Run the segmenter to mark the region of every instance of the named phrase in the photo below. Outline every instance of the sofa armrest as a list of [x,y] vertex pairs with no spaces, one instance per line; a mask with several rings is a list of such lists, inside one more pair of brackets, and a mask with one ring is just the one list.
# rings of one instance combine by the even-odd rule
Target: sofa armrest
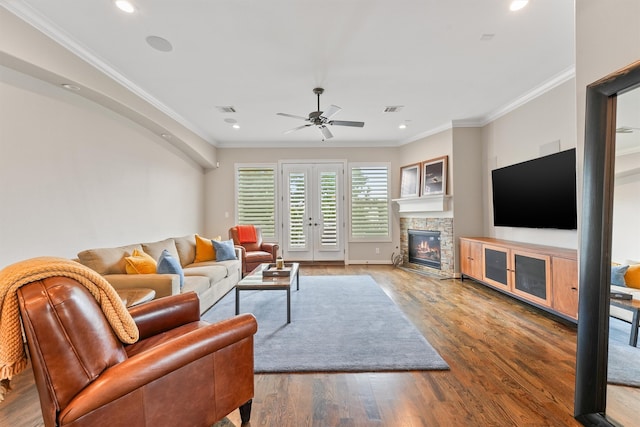
[[155,298],[180,294],[180,277],[175,274],[110,274],[103,276],[115,289],[146,288],[153,289],[156,293]]
[[245,271],[244,268],[246,264],[246,250],[243,246],[237,245],[235,245],[236,254],[237,258],[241,261],[241,265],[240,270],[241,274]]
[[194,322],[200,320],[199,299],[195,292],[187,292],[182,294],[164,297],[139,305],[130,308],[129,311],[139,329],[140,340],[188,323]]
[[[95,410],[126,395],[146,386],[154,381],[199,359],[247,339],[251,339],[258,329],[256,319],[250,314],[244,314],[213,324],[209,324],[151,348],[124,361],[106,370],[93,382],[79,393],[60,414],[60,419],[66,423],[70,423]],[[238,366],[248,367],[253,375],[253,352],[247,353],[237,354]]]
[[279,248],[279,244],[277,243],[268,243],[264,242],[266,243],[262,243],[261,248],[262,251],[268,252],[272,254],[274,261],[277,257],[277,253]]

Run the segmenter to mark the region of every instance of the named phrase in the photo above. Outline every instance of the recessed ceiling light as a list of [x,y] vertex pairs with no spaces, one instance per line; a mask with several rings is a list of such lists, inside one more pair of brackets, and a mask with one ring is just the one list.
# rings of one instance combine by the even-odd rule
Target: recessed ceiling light
[[515,11],[519,10],[523,8],[528,4],[528,0],[513,0],[510,5],[510,9],[511,11]]
[[240,129],[240,125],[236,123],[231,126],[235,129]]
[[399,125],[399,129],[406,129],[407,127],[408,126],[404,123],[402,123]]
[[81,89],[79,86],[71,84],[62,84],[61,86],[66,89],[68,90],[75,91],[80,91]]
[[115,0],[115,2],[114,2],[116,6],[117,7],[124,12],[129,13],[133,13],[135,12],[135,8],[131,2],[126,0]]
[[173,50],[172,44],[167,40],[161,37],[157,36],[147,36],[146,39],[147,43],[153,48],[159,51],[165,52],[169,52]]

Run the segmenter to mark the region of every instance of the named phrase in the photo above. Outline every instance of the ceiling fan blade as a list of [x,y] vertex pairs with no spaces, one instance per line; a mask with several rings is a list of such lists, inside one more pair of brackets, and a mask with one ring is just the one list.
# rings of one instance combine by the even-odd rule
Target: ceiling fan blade
[[278,115],[288,117],[305,120],[308,120],[308,118],[306,117],[295,115],[290,114],[286,113],[275,113]]
[[325,139],[329,139],[333,137],[332,133],[330,131],[326,126],[322,125],[323,126],[318,126],[318,130],[319,129],[323,136],[323,140]]
[[285,131],[284,134],[292,133],[292,132],[308,127],[313,125],[311,124],[304,124],[306,125],[299,126],[295,128]]
[[330,105],[327,109],[327,110],[322,113],[320,117],[326,120],[328,120],[333,116],[340,111],[341,111],[341,107],[339,107],[335,105]]
[[337,121],[333,120],[335,121],[329,121],[328,124],[333,125],[343,126],[358,127],[362,127],[364,126],[364,122],[350,121]]

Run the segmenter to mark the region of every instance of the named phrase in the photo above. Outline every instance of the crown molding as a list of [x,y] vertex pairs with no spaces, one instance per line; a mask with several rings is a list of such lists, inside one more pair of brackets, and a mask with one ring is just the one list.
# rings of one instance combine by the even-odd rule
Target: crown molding
[[551,90],[562,84],[575,78],[576,68],[575,70],[575,64],[557,74],[518,98],[486,115],[482,121],[481,127],[509,113]]
[[74,54],[97,70],[113,80],[163,113],[181,125],[190,130],[213,146],[217,146],[217,141],[212,140],[204,131],[141,88],[118,71],[104,60],[94,54],[86,47],[76,41],[67,33],[61,29],[48,19],[37,12],[27,4],[14,1],[7,1],[2,3],[3,7]]

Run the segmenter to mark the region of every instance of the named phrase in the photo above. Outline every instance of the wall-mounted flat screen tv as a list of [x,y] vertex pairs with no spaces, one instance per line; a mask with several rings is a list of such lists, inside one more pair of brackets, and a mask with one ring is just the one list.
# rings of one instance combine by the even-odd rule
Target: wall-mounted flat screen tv
[[493,204],[494,226],[565,229],[572,230],[577,228],[576,171],[576,149],[571,149],[528,161],[493,170],[492,175]]

